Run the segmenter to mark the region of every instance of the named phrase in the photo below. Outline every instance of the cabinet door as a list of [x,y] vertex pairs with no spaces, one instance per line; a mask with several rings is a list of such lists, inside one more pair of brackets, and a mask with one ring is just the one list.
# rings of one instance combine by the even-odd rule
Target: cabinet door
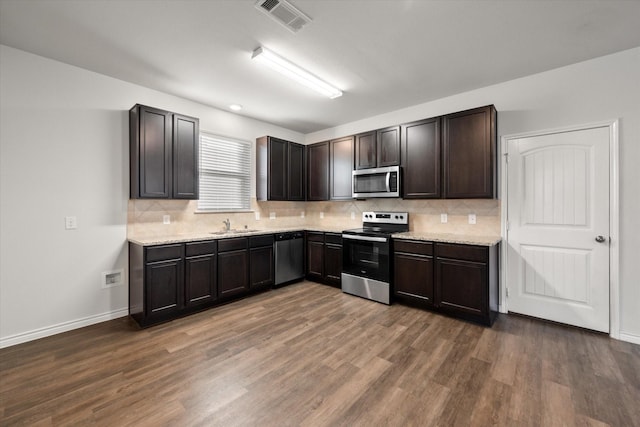
[[187,307],[202,305],[213,302],[217,299],[216,280],[216,258],[214,254],[209,254],[192,257],[187,257],[185,263],[185,298]]
[[330,141],[330,200],[339,200],[352,199],[352,175],[354,159],[353,146],[353,136]]
[[274,260],[273,247],[271,246],[266,247],[250,248],[250,258],[249,262],[250,268],[250,288],[254,288],[270,286],[274,283]]
[[277,138],[269,137],[269,147],[267,179],[268,185],[268,200],[287,200],[287,195],[288,175],[287,171],[288,167],[288,142]]
[[377,159],[376,152],[376,134],[373,130],[362,134],[356,135],[354,144],[355,146],[355,169],[375,168]]
[[396,126],[376,131],[377,147],[377,167],[395,166],[400,164],[400,126]]
[[218,284],[219,296],[222,298],[241,294],[247,292],[249,288],[248,267],[248,251],[245,249],[240,250],[220,253],[218,255]]
[[305,148],[303,145],[290,142],[289,144],[288,161],[288,200],[295,201],[305,201],[305,160]]
[[173,182],[172,197],[175,199],[198,199],[199,175],[199,120],[195,118],[174,114],[173,117]]
[[307,193],[307,200],[314,201],[329,200],[329,141],[310,145],[307,148],[307,180],[308,184]]
[[493,105],[444,116],[443,153],[443,164],[444,174],[443,197],[448,198],[494,198],[495,173],[496,134],[495,109]]
[[340,286],[341,282],[342,264],[342,246],[333,244],[325,244],[325,278],[326,282],[335,285]]
[[156,316],[174,313],[179,311],[183,305],[182,293],[183,289],[183,263],[182,259],[174,259],[170,260],[147,263],[145,269],[146,285],[146,316],[152,318]]
[[441,197],[440,164],[440,118],[434,118],[406,124],[401,126],[402,138],[403,194],[403,198],[437,198]]
[[[307,276],[310,278],[320,280],[324,277],[324,245],[323,241],[315,241],[307,240]],[[322,235],[319,236],[322,238]]]
[[395,295],[404,296],[423,301],[432,304],[434,297],[434,261],[432,256],[425,256],[406,253],[396,252],[394,256],[394,283]]
[[137,135],[132,135],[134,139],[132,151],[136,151],[132,157],[131,176],[136,175],[137,189],[132,189],[132,197],[149,198],[169,198],[171,194],[171,164],[172,154],[171,113],[145,106],[138,106],[137,114],[139,119]]
[[454,313],[467,314],[486,317],[488,313],[488,297],[487,264],[483,263],[444,258],[438,257],[436,261],[436,278],[437,284],[436,301],[440,308]]

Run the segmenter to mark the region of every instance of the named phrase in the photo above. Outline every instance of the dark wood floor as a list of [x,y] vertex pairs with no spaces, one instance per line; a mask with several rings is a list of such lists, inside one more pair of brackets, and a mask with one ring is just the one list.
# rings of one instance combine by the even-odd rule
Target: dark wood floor
[[217,426],[418,426],[437,425],[448,426],[491,425],[514,426],[629,426],[640,425],[640,346],[612,340],[606,336],[520,317],[502,315],[490,329],[401,305],[387,306],[344,294],[335,288],[304,282],[144,330],[139,330],[124,318],[0,350],[0,425],[93,425],[116,426],[134,425]]

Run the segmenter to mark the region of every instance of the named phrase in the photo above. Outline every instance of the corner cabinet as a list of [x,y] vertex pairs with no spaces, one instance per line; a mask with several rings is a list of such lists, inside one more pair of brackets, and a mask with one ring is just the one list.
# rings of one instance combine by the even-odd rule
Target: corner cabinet
[[497,150],[496,129],[496,111],[494,105],[478,108],[447,115],[443,117],[443,152],[442,156],[443,172],[443,183],[442,196],[449,199],[456,198],[494,198],[496,191],[496,154]]
[[270,136],[264,136],[256,140],[256,195],[258,200],[263,201],[269,200],[288,201],[305,201],[304,185],[305,149],[303,145]]
[[198,199],[198,190],[199,173],[198,169],[199,147],[199,119],[147,106],[137,104],[129,111],[130,125],[130,198],[170,199]]

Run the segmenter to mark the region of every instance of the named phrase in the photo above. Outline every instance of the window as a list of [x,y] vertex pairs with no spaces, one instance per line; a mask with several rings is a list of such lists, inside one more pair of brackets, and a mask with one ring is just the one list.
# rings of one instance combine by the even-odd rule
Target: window
[[250,187],[251,143],[213,135],[205,133],[200,133],[200,194],[198,202],[198,210],[205,211],[213,211],[250,210]]

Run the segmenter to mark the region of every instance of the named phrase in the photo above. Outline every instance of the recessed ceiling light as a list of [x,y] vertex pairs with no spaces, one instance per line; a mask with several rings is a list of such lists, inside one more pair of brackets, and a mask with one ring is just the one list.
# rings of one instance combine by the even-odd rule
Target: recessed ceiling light
[[230,109],[234,111],[239,111],[243,109],[242,105],[238,104],[231,104],[229,107]]
[[264,64],[286,76],[332,99],[342,96],[342,91],[320,79],[307,71],[263,47],[259,47],[253,53],[252,58]]

